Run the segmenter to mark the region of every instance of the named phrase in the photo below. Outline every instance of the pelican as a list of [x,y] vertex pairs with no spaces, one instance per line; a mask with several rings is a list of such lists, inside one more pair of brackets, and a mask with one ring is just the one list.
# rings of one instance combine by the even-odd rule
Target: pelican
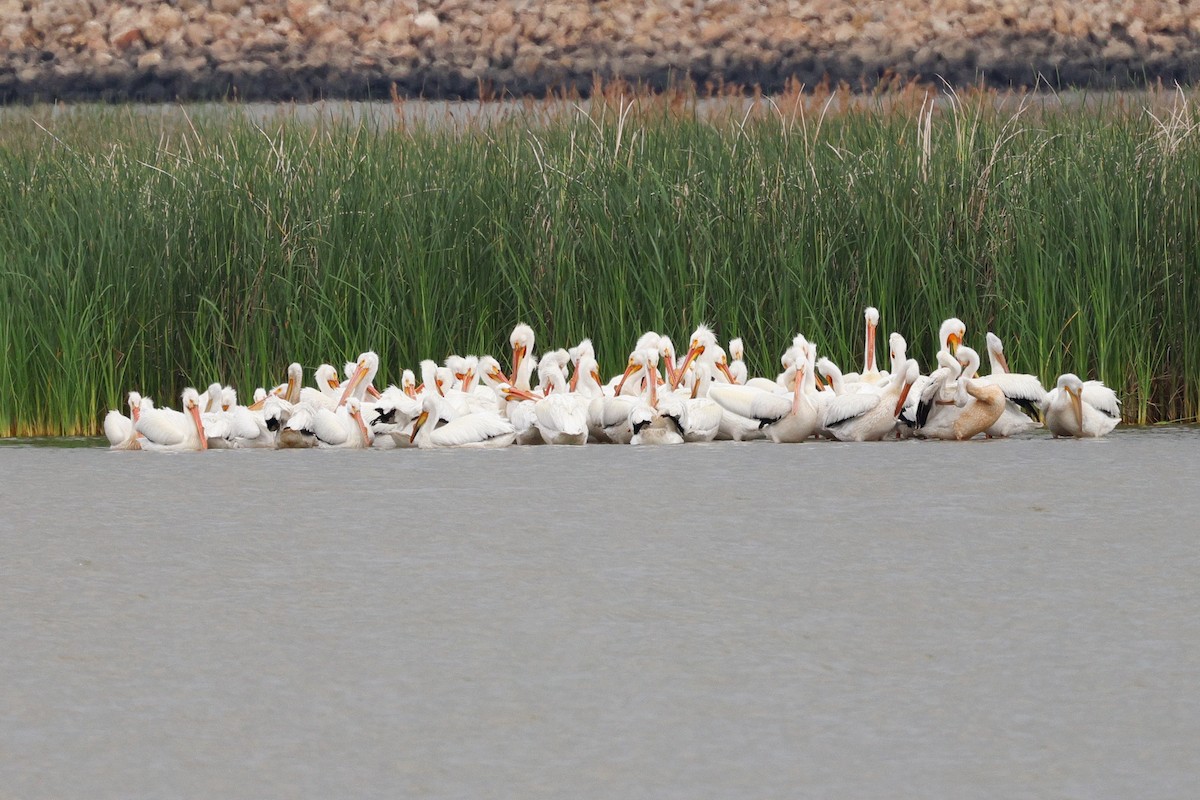
[[539,365],[539,388],[543,387],[544,397],[533,404],[534,423],[545,443],[552,445],[586,445],[589,431],[588,422],[588,410],[590,398],[581,394],[567,391],[567,381],[557,360],[544,358]]
[[629,443],[633,445],[650,444],[683,444],[683,428],[682,417],[685,412],[682,401],[669,392],[660,397],[657,390],[659,379],[657,367],[659,351],[653,348],[647,348],[635,354],[634,360],[646,374],[644,401],[636,405],[630,413],[629,422],[632,433]]
[[306,404],[333,409],[339,404],[343,392],[336,368],[329,364],[323,362],[314,372],[314,380],[317,388],[307,387],[301,388],[299,395],[300,404]]
[[961,369],[956,383],[955,398],[950,405],[939,405],[934,407],[919,426],[918,435],[927,438],[966,440],[986,431],[999,419],[1005,408],[1006,399],[999,387],[984,384],[981,380],[972,377],[979,367],[979,354],[971,348],[960,345],[955,356]]
[[1005,437],[1042,426],[1036,419],[1040,407],[1046,399],[1046,392],[1038,378],[1029,374],[1010,373],[1001,339],[990,331],[986,335],[987,351],[991,368],[991,374],[981,379],[984,383],[998,386],[1005,394],[1007,401],[1005,410],[1001,417],[985,434],[991,437]]
[[144,437],[140,443],[142,448],[148,450],[208,450],[208,442],[201,417],[199,392],[190,387],[182,391],[181,398],[184,411],[180,412],[169,409],[143,409],[134,429]]
[[103,429],[110,443],[110,449],[117,450],[141,450],[138,440],[139,436],[135,428],[140,415],[143,399],[137,391],[130,391],[127,396],[127,403],[130,413],[129,418],[116,410],[110,410],[103,421]]
[[895,364],[888,384],[882,394],[864,392],[841,395],[832,400],[824,411],[822,425],[835,438],[841,441],[878,441],[894,431],[899,416],[904,407],[909,393],[919,374],[919,368],[915,359],[907,359],[902,370]]
[[1055,389],[1049,392],[1042,406],[1047,426],[1055,438],[1062,437],[1100,437],[1112,431],[1120,421],[1120,402],[1112,390],[1099,381],[1082,381],[1076,374],[1066,373],[1058,378]]
[[873,385],[882,378],[886,380],[888,376],[877,369],[875,346],[876,333],[880,315],[878,310],[874,307],[867,307],[864,311],[866,330],[863,364],[862,370],[858,373],[849,373],[844,376],[844,380],[848,383],[861,383]]
[[774,442],[801,442],[813,435],[819,425],[818,410],[813,398],[816,392],[814,378],[814,349],[799,335],[792,345],[799,350],[795,362],[795,379],[790,401],[787,395],[750,386],[716,385],[710,388],[709,397],[728,411],[743,417],[755,420]]
[[334,411],[324,408],[318,410],[314,420],[313,431],[318,447],[325,448],[352,449],[364,449],[371,447],[373,435],[363,419],[361,412],[362,405],[359,397],[351,396]]
[[379,359],[376,353],[371,350],[360,354],[337,402],[338,406],[344,405],[351,397],[356,398],[361,405],[364,401],[366,393],[370,387],[379,367]]
[[435,391],[427,391],[422,398],[422,411],[413,425],[412,441],[421,449],[430,449],[456,447],[483,449],[504,447],[513,444],[516,433],[512,423],[495,413],[481,412],[458,415],[450,404]]
[[696,359],[691,368],[693,374],[690,395],[684,400],[683,437],[686,442],[705,442],[714,440],[719,433],[725,409],[707,396],[714,380],[712,364],[706,359]]
[[[581,375],[581,364],[586,358],[590,363],[595,364],[595,354],[593,345],[590,339],[585,338],[576,346],[568,350],[570,361],[573,366],[569,387],[570,392],[576,392]],[[598,381],[598,386],[602,384]]]
[[730,340],[728,344],[728,370],[730,383],[745,384],[748,377],[748,371],[744,359],[744,347],[743,340],[739,337]]
[[512,374],[509,381],[514,387],[527,391],[531,388],[530,382],[535,364],[532,354],[535,343],[535,336],[531,326],[520,322],[514,328],[510,335],[510,345],[512,349]]

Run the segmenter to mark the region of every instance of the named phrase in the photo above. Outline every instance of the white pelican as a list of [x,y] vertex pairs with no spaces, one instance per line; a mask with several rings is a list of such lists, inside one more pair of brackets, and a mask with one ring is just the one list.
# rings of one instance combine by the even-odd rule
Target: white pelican
[[860,372],[844,374],[844,380],[848,383],[862,383],[874,385],[882,378],[887,380],[888,376],[877,369],[875,341],[877,328],[879,320],[879,311],[873,307],[867,307],[864,312],[866,331],[864,350],[863,366]]
[[512,349],[512,374],[508,382],[518,389],[528,391],[531,387],[531,379],[535,363],[533,356],[533,350],[535,343],[535,336],[531,326],[520,322],[514,328],[510,335],[510,345]]
[[301,404],[308,404],[333,409],[339,404],[343,391],[336,368],[329,364],[323,363],[317,367],[313,374],[316,388],[306,387],[301,388],[299,400]]
[[201,418],[199,393],[193,388],[189,387],[182,392],[181,399],[184,411],[180,412],[169,409],[143,409],[135,426],[136,431],[142,434],[141,447],[147,450],[208,450],[208,441]]
[[370,448],[374,437],[363,419],[361,412],[361,402],[358,397],[351,396],[334,411],[324,408],[318,409],[315,416],[313,430],[319,448],[360,449]]
[[143,399],[137,391],[129,391],[127,398],[127,403],[130,413],[129,418],[116,410],[110,410],[103,421],[103,429],[110,443],[110,449],[117,450],[140,450],[139,437],[135,427],[140,415]]
[[934,405],[923,422],[919,423],[917,434],[925,438],[965,440],[984,432],[996,422],[1004,411],[1006,400],[999,387],[988,385],[972,377],[980,364],[978,353],[971,348],[960,345],[956,355],[957,362],[960,366],[960,373],[956,381],[955,398],[950,405]]
[[743,417],[755,420],[775,443],[801,442],[813,435],[819,424],[818,409],[813,397],[816,392],[814,377],[814,350],[801,336],[797,336],[792,346],[799,350],[795,362],[795,377],[791,397],[749,385],[713,385],[709,391],[709,397],[728,411]]
[[[581,364],[586,358],[590,363],[595,364],[595,354],[593,345],[590,339],[585,338],[576,346],[568,350],[570,361],[573,367],[569,388],[571,392],[576,392],[581,376]],[[602,386],[602,381],[597,384]]]
[[822,425],[834,437],[841,441],[878,441],[893,432],[910,391],[919,374],[919,368],[915,359],[908,359],[902,370],[899,365],[894,365],[889,382],[882,394],[863,392],[845,394],[834,398],[825,408]]
[[1036,420],[1040,407],[1046,398],[1046,392],[1038,378],[1030,374],[1010,373],[1002,342],[993,332],[987,332],[986,337],[991,374],[981,379],[984,383],[998,386],[1005,394],[1007,401],[1005,410],[1000,419],[985,434],[992,437],[1004,437],[1041,427],[1041,423]]
[[551,445],[585,445],[588,437],[588,410],[590,398],[581,394],[568,391],[567,381],[561,367],[556,359],[543,358],[539,365],[539,385],[545,396],[534,403],[534,423],[544,442]]
[[710,359],[698,358],[693,363],[691,368],[693,372],[690,396],[684,400],[683,437],[686,442],[705,442],[714,440],[720,431],[721,423],[725,412],[723,408],[708,397],[708,393],[714,382],[713,369]]
[[371,386],[379,366],[379,359],[376,353],[371,350],[360,354],[354,366],[352,373],[344,386],[337,404],[340,406],[345,404],[351,396],[358,399],[361,406],[365,399],[365,394]]
[[634,354],[634,360],[645,373],[645,394],[642,402],[638,403],[630,413],[629,422],[632,432],[629,443],[634,445],[649,444],[683,444],[683,427],[682,418],[684,411],[682,401],[667,392],[660,400],[658,389],[659,376],[657,368],[659,356],[658,349],[647,348]]
[[435,391],[426,391],[422,398],[423,409],[413,426],[412,440],[419,448],[426,449],[458,447],[481,449],[491,449],[511,445],[515,438],[515,430],[511,422],[494,413],[481,412],[458,415],[450,404]]
[[1049,392],[1042,406],[1047,427],[1055,437],[1100,437],[1112,431],[1120,421],[1120,402],[1112,390],[1099,381],[1082,381],[1076,374],[1066,373],[1058,378],[1055,389]]
[[728,344],[728,375],[730,383],[745,384],[748,377],[748,371],[744,359],[744,347],[743,340],[739,337],[730,340]]

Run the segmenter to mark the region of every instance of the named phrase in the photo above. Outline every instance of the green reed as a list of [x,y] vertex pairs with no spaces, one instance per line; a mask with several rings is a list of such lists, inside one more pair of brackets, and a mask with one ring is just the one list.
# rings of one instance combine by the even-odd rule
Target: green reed
[[94,433],[103,413],[135,388],[173,406],[182,387],[220,380],[243,390],[281,380],[288,362],[340,364],[368,347],[380,353],[385,383],[425,356],[440,360],[452,352],[505,353],[508,332],[517,320],[533,324],[543,346],[564,346],[590,335],[607,373],[619,370],[637,334],[651,328],[670,333],[681,350],[695,324],[708,321],[722,337],[744,336],[752,373],[775,374],[778,354],[801,331],[848,369],[859,367],[864,305],[879,306],[884,331],[901,330],[924,367],[932,360],[936,327],[947,315],[962,317],[977,348],[989,328],[1004,338],[1012,366],[1052,382],[1062,370],[1105,380],[1121,394],[1129,421],[1196,420],[1200,398],[1200,343],[1189,312],[1199,306],[1200,118],[1187,96],[1158,92],[1047,111],[1044,98],[910,93],[849,103],[842,97],[791,95],[712,113],[694,99],[602,95],[585,108],[564,104],[553,114],[532,106],[498,121],[415,124],[398,112],[355,122],[330,116],[312,122],[283,114],[257,125],[234,107],[190,111],[101,108],[7,110],[0,121],[0,435]]

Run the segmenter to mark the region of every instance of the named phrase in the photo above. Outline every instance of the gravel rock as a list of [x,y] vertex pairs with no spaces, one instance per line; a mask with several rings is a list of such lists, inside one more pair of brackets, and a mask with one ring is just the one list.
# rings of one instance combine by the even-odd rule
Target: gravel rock
[[615,0],[213,0],[0,0],[0,101],[65,100],[194,100],[232,96],[266,100],[408,96],[438,97],[542,93],[567,88],[588,91],[596,78],[662,88],[682,78],[704,87],[739,83],[777,92],[790,79],[811,86],[824,80],[863,89],[894,78],[966,85],[1024,86],[1043,79],[1058,87],[1126,88],[1150,81],[1193,83],[1200,77],[1200,11],[1195,0],[1148,0],[1084,3],[1065,0],[667,0],[652,3]]

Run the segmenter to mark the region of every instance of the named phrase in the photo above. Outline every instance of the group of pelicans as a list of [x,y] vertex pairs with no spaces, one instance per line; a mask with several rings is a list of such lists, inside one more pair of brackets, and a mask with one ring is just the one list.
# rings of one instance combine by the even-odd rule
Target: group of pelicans
[[421,383],[406,369],[399,386],[374,387],[379,357],[372,351],[345,365],[345,379],[328,363],[316,368],[314,387],[302,387],[302,367],[291,363],[284,384],[256,391],[252,405],[241,406],[233,389],[215,382],[204,393],[190,387],[182,392],[182,412],[158,407],[136,391],[128,394],[129,416],[111,410],[103,426],[113,449],[194,450],[249,447],[281,448],[456,447],[491,448],[519,444],[660,444],[765,438],[775,442],[801,442],[813,437],[859,442],[908,437],[963,440],[978,436],[1003,437],[1044,426],[1056,437],[1099,437],[1111,431],[1120,420],[1119,400],[1104,384],[1064,373],[1048,393],[1036,376],[1009,372],[1001,340],[989,331],[985,340],[992,373],[979,377],[980,355],[963,344],[967,327],[955,317],[940,325],[935,371],[923,376],[899,332],[889,335],[890,371],[877,369],[875,343],[879,311],[867,307],[863,367],[858,373],[844,373],[806,338],[797,335],[780,360],[784,371],[774,378],[748,378],[741,339],[730,340],[727,354],[710,328],[698,326],[681,358],[668,337],[649,331],[638,340],[622,373],[604,381],[591,342],[534,356],[534,330],[519,323],[511,333],[511,371],[506,373],[495,357],[449,356],[441,366],[429,359],[420,363]]

